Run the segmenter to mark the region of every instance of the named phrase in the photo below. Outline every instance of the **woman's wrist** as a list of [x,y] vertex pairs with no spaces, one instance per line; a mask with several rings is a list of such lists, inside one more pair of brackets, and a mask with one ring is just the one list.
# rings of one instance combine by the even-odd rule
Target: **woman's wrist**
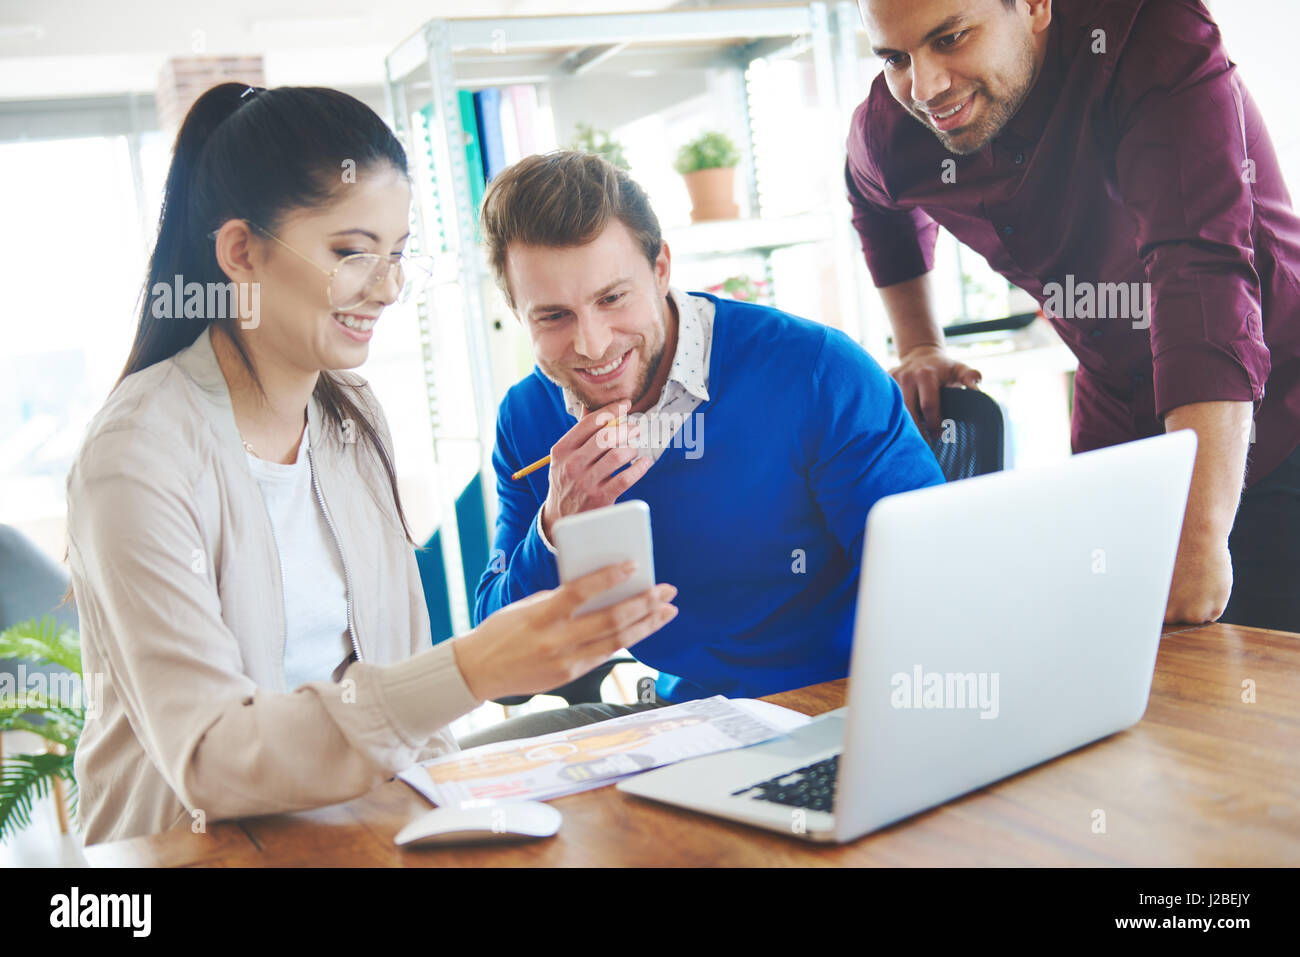
[[506,693],[491,687],[491,678],[489,669],[485,668],[481,654],[482,635],[477,628],[466,634],[452,639],[451,644],[455,662],[467,687],[473,695],[481,701],[491,700],[502,696]]
[[[405,740],[418,743],[425,741],[440,728],[478,707],[484,700],[467,681],[457,659],[454,646],[449,648],[441,643],[393,664],[354,664],[349,670],[349,676],[361,681],[374,682],[385,702],[387,711]],[[365,668],[369,671],[365,677],[356,673],[356,668]]]

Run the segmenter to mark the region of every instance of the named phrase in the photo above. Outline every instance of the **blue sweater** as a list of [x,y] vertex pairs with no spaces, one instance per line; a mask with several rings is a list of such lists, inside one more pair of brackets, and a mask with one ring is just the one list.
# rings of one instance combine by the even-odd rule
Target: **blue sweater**
[[[619,500],[642,499],[650,505],[656,579],[678,586],[678,617],[632,649],[637,658],[662,672],[656,690],[662,700],[679,701],[716,694],[752,698],[847,676],[865,521],[870,506],[885,495],[942,483],[942,472],[907,413],[899,387],[863,349],[840,331],[769,308],[709,297],[716,305],[708,380],[709,400],[698,407],[694,443],[676,441]],[[546,468],[513,482],[511,473],[542,457],[576,422],[565,408],[561,390],[537,370],[509,390],[499,409],[494,463],[500,505],[494,547],[505,560],[488,567],[477,588],[474,623],[513,601],[559,584],[556,561],[538,535],[536,519],[549,490]]]

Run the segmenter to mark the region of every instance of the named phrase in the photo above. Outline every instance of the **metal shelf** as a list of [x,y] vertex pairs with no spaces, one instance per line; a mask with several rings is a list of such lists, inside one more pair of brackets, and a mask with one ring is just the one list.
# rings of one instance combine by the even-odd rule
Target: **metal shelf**
[[612,47],[633,52],[656,47],[673,52],[689,46],[712,47],[716,52],[750,48],[750,57],[774,55],[783,48],[807,42],[815,14],[806,6],[742,9],[685,10],[644,13],[432,21],[401,44],[387,57],[391,77],[399,81],[425,67],[431,47],[430,28],[439,23],[439,46],[462,62],[474,62],[474,57],[514,58],[518,69],[512,82],[520,82],[536,68],[519,67],[520,60],[533,59],[550,63],[543,75],[552,79],[581,72]]
[[707,222],[665,230],[664,238],[674,256],[704,258],[750,252],[769,252],[773,250],[806,243],[830,241],[834,238],[834,220],[830,212],[813,212],[795,216],[772,218],[752,218]]
[[[755,218],[668,230],[666,237],[676,257],[704,258],[755,251],[761,254],[800,243],[828,242],[836,271],[836,300],[842,324],[861,341],[862,283],[846,198],[839,198],[833,207],[795,216],[764,218],[758,186],[746,70],[756,59],[801,56],[812,61],[816,109],[825,116],[825,141],[809,142],[809,173],[832,183],[842,181],[845,122],[858,95],[856,55],[857,7],[850,2],[814,3],[782,7],[680,10],[651,13],[452,20],[433,19],[386,57],[387,88],[393,121],[410,154],[426,158],[429,182],[417,183],[417,207],[413,224],[413,246],[454,263],[479,442],[478,456],[484,475],[490,476],[498,395],[508,383],[494,384],[488,338],[490,278],[477,237],[477,210],[471,208],[469,176],[457,99],[458,90],[525,83],[540,85],[612,77],[638,78],[720,70],[729,101],[718,107],[739,123],[742,159],[737,174]],[[419,310],[431,423],[448,404],[435,374],[431,350],[433,318],[424,302]],[[468,626],[454,528],[442,536],[456,631]],[[456,522],[450,503],[439,503],[442,529]],[[495,519],[495,496],[485,502],[490,525]],[[439,439],[435,433],[434,458],[440,464]]]

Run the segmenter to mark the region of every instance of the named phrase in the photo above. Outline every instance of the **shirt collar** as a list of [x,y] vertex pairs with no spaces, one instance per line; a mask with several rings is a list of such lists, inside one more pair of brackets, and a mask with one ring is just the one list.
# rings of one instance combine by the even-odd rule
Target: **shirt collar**
[[[686,294],[670,286],[669,295],[676,307],[678,322],[677,344],[668,376],[662,393],[654,405],[660,405],[670,389],[670,384],[675,383],[687,392],[703,401],[708,401],[707,380],[710,338],[707,334],[703,311],[709,304],[708,300]],[[567,412],[576,419],[580,418],[584,410],[581,401],[567,388],[562,386],[561,390]],[[699,357],[697,361],[690,361],[689,356]]]

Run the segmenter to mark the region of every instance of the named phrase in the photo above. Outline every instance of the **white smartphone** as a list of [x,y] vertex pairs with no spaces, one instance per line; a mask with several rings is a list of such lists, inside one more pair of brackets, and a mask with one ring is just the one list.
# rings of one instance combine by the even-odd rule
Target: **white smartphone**
[[636,568],[630,578],[584,603],[575,612],[580,615],[598,610],[651,589],[655,584],[649,505],[643,501],[632,500],[561,518],[554,522],[551,536],[556,549],[560,582],[566,583],[602,568],[629,560],[636,561]]

